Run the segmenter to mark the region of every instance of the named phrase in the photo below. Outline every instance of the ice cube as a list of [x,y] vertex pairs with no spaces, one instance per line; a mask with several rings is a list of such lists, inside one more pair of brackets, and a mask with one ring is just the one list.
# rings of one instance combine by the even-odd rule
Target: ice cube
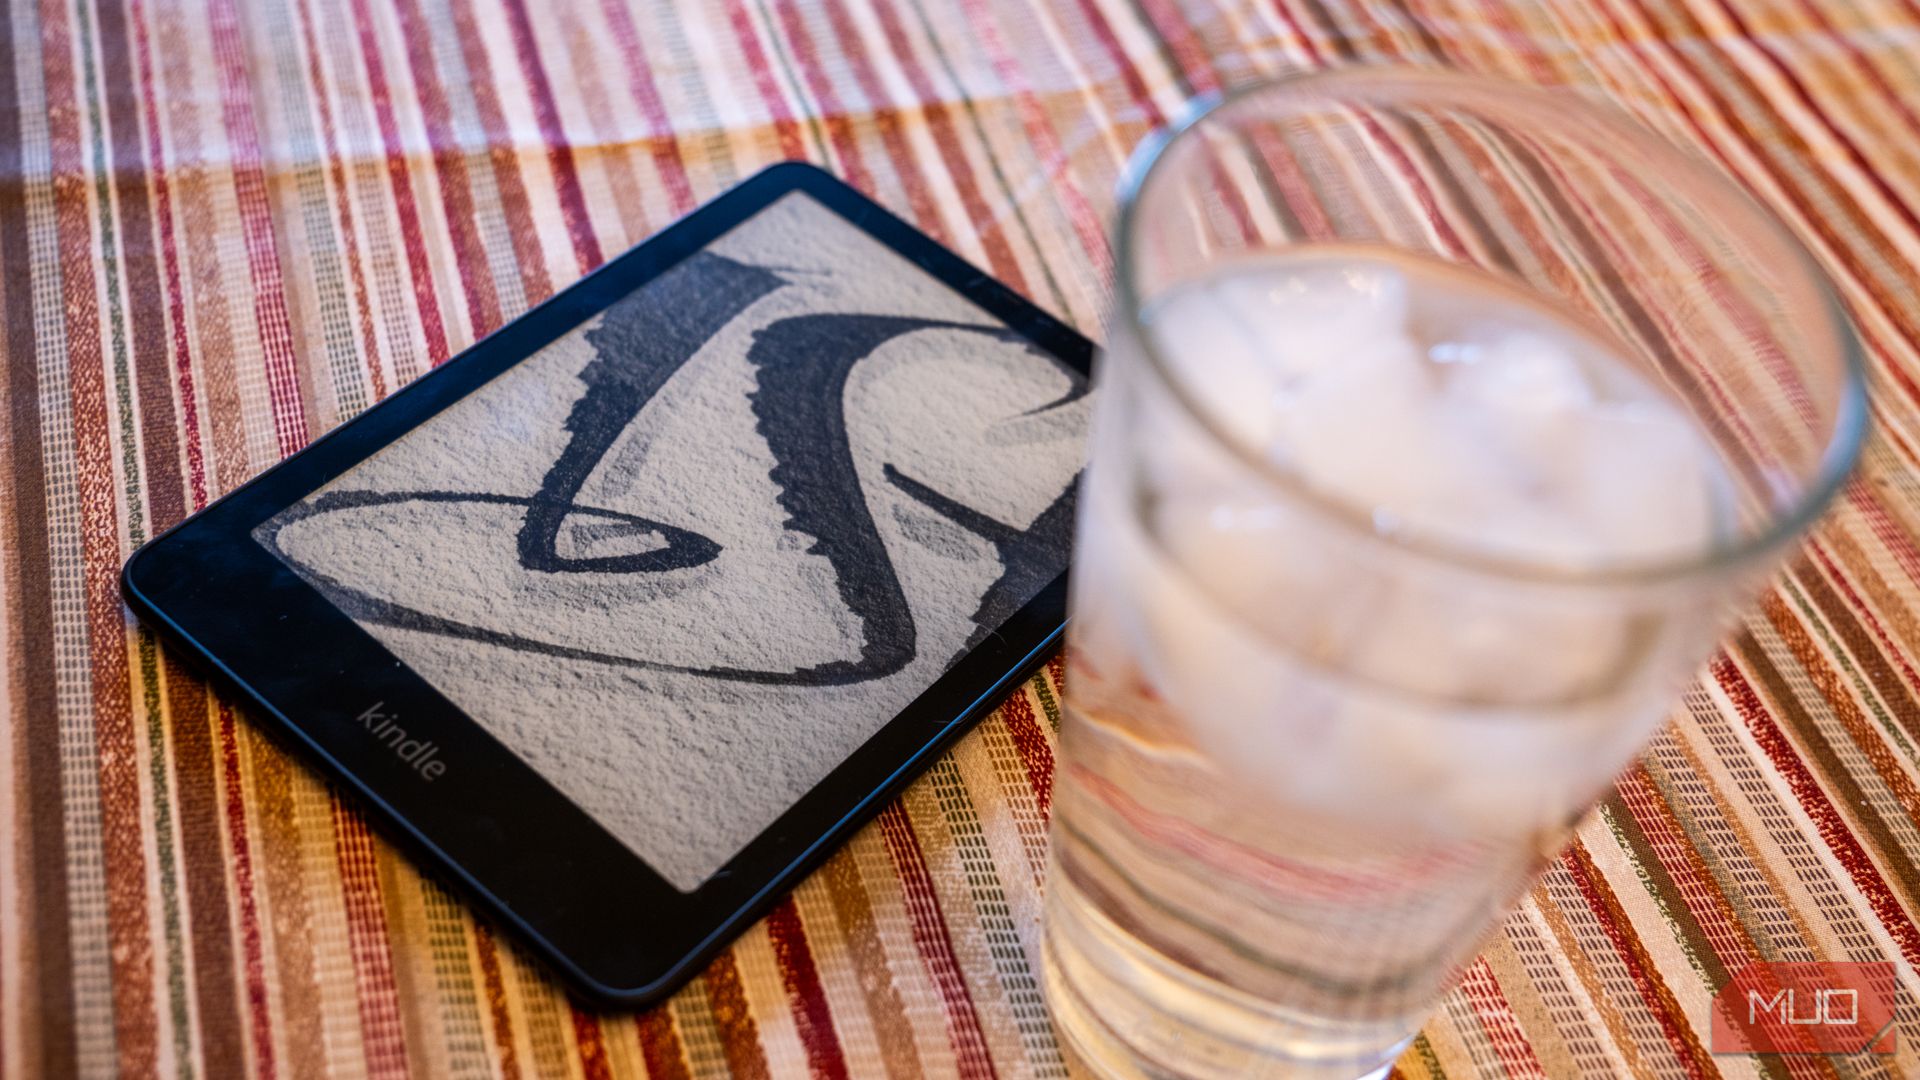
[[1430,379],[1410,339],[1397,335],[1350,343],[1344,356],[1302,380],[1281,402],[1273,450],[1276,457],[1298,471],[1309,484],[1330,495],[1367,505],[1395,504],[1397,495],[1418,484],[1419,458],[1433,436],[1429,413]]
[[1327,522],[1316,519],[1314,510],[1243,496],[1236,498],[1174,498],[1161,503],[1154,513],[1155,531],[1164,552],[1183,575],[1250,630],[1307,657],[1322,657],[1338,649],[1354,633],[1361,607],[1355,603],[1367,584],[1349,580],[1341,561],[1348,540]]
[[[1342,359],[1356,345],[1374,337],[1393,337],[1402,333],[1409,313],[1406,277],[1389,264],[1343,259],[1284,267],[1256,267],[1173,292],[1150,309],[1147,320],[1163,355],[1190,377],[1224,383],[1222,393],[1264,405],[1267,388],[1284,385]],[[1233,416],[1246,405],[1222,402]]]
[[1660,400],[1609,402],[1565,416],[1555,439],[1554,475],[1572,514],[1595,534],[1608,556],[1651,560],[1704,550],[1714,537],[1720,493],[1716,491],[1714,459],[1703,439],[1678,409]]
[[1574,354],[1575,344],[1557,336],[1534,331],[1493,332],[1484,337],[1429,346],[1429,356],[1445,365],[1448,392],[1452,395],[1500,413],[1542,419],[1592,403],[1594,391]]
[[1594,692],[1625,662],[1629,630],[1626,615],[1616,610],[1582,606],[1525,591],[1489,592],[1485,584],[1461,578],[1457,589],[1427,577],[1409,577],[1375,606],[1347,658],[1348,667],[1367,680],[1424,697],[1461,702],[1547,704]]
[[1390,265],[1363,261],[1340,261],[1305,265],[1286,271],[1249,275],[1234,280],[1234,312],[1250,327],[1266,328],[1274,362],[1289,380],[1310,375],[1344,359],[1350,352],[1376,338],[1396,338],[1403,333],[1408,315],[1408,287],[1404,275]]
[[1525,483],[1514,462],[1487,433],[1475,407],[1434,391],[1433,369],[1403,337],[1390,346],[1358,351],[1340,366],[1319,372],[1287,400],[1280,457],[1294,465],[1310,485],[1373,514],[1378,531],[1427,535],[1476,545],[1498,529],[1499,521],[1517,516]]
[[1264,331],[1267,325],[1239,310],[1240,289],[1217,285],[1181,291],[1155,307],[1150,314],[1150,329],[1161,357],[1214,423],[1224,426],[1230,436],[1258,446],[1271,439],[1275,397],[1281,389],[1282,377]]

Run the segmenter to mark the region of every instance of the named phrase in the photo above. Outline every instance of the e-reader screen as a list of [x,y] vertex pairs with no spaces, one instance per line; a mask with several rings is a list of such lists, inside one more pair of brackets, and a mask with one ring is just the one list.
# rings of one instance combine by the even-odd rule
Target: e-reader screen
[[1065,569],[1088,404],[1084,377],[921,268],[805,194],[791,192],[259,526],[253,538],[679,889],[693,891]]

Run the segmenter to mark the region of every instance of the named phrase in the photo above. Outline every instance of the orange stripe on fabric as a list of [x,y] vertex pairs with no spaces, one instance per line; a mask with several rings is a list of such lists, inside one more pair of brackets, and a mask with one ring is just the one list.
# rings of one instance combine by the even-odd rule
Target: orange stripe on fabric
[[[1837,672],[1826,660],[1808,631],[1775,591],[1762,596],[1762,611],[1859,751],[1911,820],[1920,824],[1920,790],[1884,737],[1872,727]],[[1819,572],[1809,566],[1795,575],[1814,604],[1823,612],[1829,625],[1855,650],[1857,663],[1860,648],[1871,650],[1871,643],[1862,640],[1858,625],[1852,622],[1854,610],[1843,606]],[[1888,701],[1890,713],[1913,715],[1915,704],[1904,695]]]
[[873,1026],[880,1054],[889,1076],[899,1080],[920,1075],[923,1071],[911,1024],[890,971],[886,949],[877,932],[870,900],[856,860],[850,850],[842,850],[830,858],[820,873],[824,875],[835,916],[845,936]]
[[767,1080],[768,1067],[732,951],[728,950],[720,955],[709,967],[702,977],[710,1007],[730,1071],[738,1080]]
[[614,1080],[614,1074],[600,1023],[597,1017],[574,1004],[571,1009],[572,1026],[582,1072],[583,1080]]
[[521,1076],[507,991],[503,980],[498,950],[492,934],[485,924],[476,922],[473,926],[474,951],[482,974],[483,989],[493,1036],[494,1058],[500,1070],[501,1080],[518,1080]]
[[[1920,641],[1920,621],[1916,621],[1906,601],[1873,566],[1857,541],[1846,528],[1832,527],[1806,544],[1806,551],[1829,573],[1840,596],[1832,606],[1859,621],[1851,632],[1842,635],[1890,707],[1895,719],[1909,738],[1920,738],[1920,704],[1908,705],[1920,689],[1920,673],[1916,672],[1900,642],[1895,641],[1874,611],[1876,605],[1904,638]],[[1871,599],[1872,605],[1858,591],[1863,589]],[[1870,638],[1858,632],[1863,625]]]
[[636,1032],[648,1076],[654,1080],[685,1080],[691,1075],[687,1067],[684,1051],[676,1031],[672,1015],[668,1007],[663,1004],[636,1015]]
[[[284,753],[255,728],[245,728],[246,790],[251,796],[255,860],[269,918],[267,929],[271,935],[275,1009],[272,1019],[284,1052],[281,1062],[287,1075],[295,1080],[319,1080],[328,1074],[328,1042],[320,972],[325,966],[319,955],[312,898],[303,862],[306,834],[316,824],[308,819],[304,831],[296,787],[311,782]],[[330,841],[331,820],[321,827]]]
[[[79,492],[82,577],[97,764],[101,852],[104,860],[106,917],[112,977],[111,996],[116,1058],[120,1071],[138,1076],[158,1068],[158,1020],[153,988],[153,954],[147,907],[147,880],[124,618],[117,590],[119,547],[114,465],[96,277],[98,271],[80,121],[86,110],[70,52],[73,48],[65,4],[50,0],[42,5],[48,125],[67,346],[76,479]],[[75,806],[69,813],[87,813],[91,808]]]

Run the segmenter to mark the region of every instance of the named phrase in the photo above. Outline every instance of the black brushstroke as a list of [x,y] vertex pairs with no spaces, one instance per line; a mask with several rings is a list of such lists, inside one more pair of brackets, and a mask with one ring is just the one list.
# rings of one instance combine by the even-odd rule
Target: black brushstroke
[[[676,271],[607,309],[599,325],[584,334],[596,355],[578,374],[585,388],[564,422],[570,439],[532,496],[447,491],[331,491],[289,510],[262,529],[261,543],[309,578],[354,619],[561,658],[755,684],[825,686],[866,682],[899,672],[917,656],[917,632],[910,605],[869,510],[849,441],[843,397],[852,371],[885,343],[917,331],[945,329],[1025,343],[1011,329],[913,317],[869,314],[813,314],[780,319],[757,331],[746,357],[757,373],[750,406],[775,462],[769,474],[787,516],[783,527],[813,537],[809,552],[827,559],[841,600],[862,625],[859,657],[785,671],[675,665],[536,640],[512,632],[472,625],[376,597],[296,562],[279,548],[278,535],[288,525],[320,514],[407,502],[476,503],[526,507],[515,545],[521,567],[538,573],[659,574],[712,563],[722,546],[700,533],[641,516],[578,504],[580,492],[613,446],[670,378],[748,307],[784,284],[778,273],[702,252]],[[1003,564],[1003,575],[981,596],[969,650],[1051,581],[1070,540],[1074,480],[1026,531],[1005,525],[887,466],[883,474],[899,491],[991,543]],[[580,517],[661,539],[657,549],[617,556],[569,557],[559,551],[559,533],[569,519]],[[1068,393],[1022,416],[1049,412],[1084,397],[1088,386],[1076,374]]]
[[530,505],[517,539],[522,566],[535,571],[621,573],[673,568],[648,566],[628,556],[569,558],[558,552],[558,534],[587,480],[625,430],[671,376],[739,314],[783,283],[776,274],[708,252],[699,252],[680,267],[609,308],[600,324],[583,335],[597,355],[577,375],[586,388],[563,425],[573,436],[547,472]]
[[1002,574],[984,594],[972,617],[977,628],[960,651],[963,656],[1010,619],[1022,606],[1050,583],[1057,572],[1046,557],[1069,548],[1072,536],[1078,475],[1025,530],[1015,528],[960,503],[901,473],[892,463],[883,468],[886,479],[904,493],[965,530],[975,533],[994,547],[1003,568]]
[[863,648],[858,660],[829,662],[806,671],[837,683],[881,677],[903,668],[917,654],[917,636],[911,610],[872,517],[854,464],[844,413],[845,387],[854,367],[884,344],[913,331],[944,329],[1006,337],[1004,329],[913,317],[858,314],[813,314],[782,319],[758,331],[746,359],[758,369],[758,388],[751,397],[759,428],[777,462],[769,476],[780,489],[779,504],[788,512],[787,527],[816,537],[809,551],[823,556],[832,565],[840,598],[863,625]]

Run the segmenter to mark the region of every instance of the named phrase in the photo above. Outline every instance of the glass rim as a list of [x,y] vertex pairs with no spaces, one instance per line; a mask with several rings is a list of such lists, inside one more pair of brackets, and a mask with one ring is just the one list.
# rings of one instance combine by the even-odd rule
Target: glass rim
[[1191,421],[1254,473],[1326,518],[1375,543],[1453,568],[1519,581],[1578,586],[1616,586],[1658,583],[1734,569],[1791,542],[1822,517],[1859,460],[1869,424],[1864,353],[1851,319],[1823,268],[1778,217],[1728,178],[1610,104],[1579,96],[1585,120],[1657,151],[1746,211],[1788,255],[1820,301],[1835,335],[1844,383],[1818,470],[1785,511],[1769,511],[1766,526],[1672,558],[1603,560],[1590,566],[1570,566],[1506,556],[1433,537],[1378,529],[1371,514],[1354,501],[1316,489],[1224,429],[1174,372],[1143,320],[1135,272],[1136,232],[1143,197],[1169,151],[1209,119],[1247,100],[1285,88],[1308,85],[1377,84],[1383,79],[1424,84],[1445,92],[1545,98],[1558,89],[1443,70],[1375,65],[1359,65],[1270,77],[1194,99],[1179,119],[1149,134],[1129,157],[1118,184],[1115,253],[1116,311],[1157,379]]

